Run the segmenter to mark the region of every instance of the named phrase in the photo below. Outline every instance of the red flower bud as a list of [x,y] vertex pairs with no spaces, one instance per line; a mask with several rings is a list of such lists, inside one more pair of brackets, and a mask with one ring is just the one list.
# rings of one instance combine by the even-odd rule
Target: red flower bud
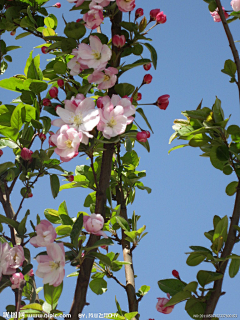
[[151,137],[150,136],[150,132],[149,131],[145,131],[147,135],[147,138]]
[[3,154],[3,152],[0,148],[0,158]]
[[61,8],[61,4],[59,2],[55,4],[54,3],[53,7],[60,8]]
[[16,31],[14,30],[10,32],[10,35],[13,36],[16,34]]
[[167,20],[166,15],[162,12],[161,12],[157,14],[156,18],[156,22],[159,24],[164,24],[166,21]]
[[167,110],[166,109],[169,104],[169,100],[168,100],[170,97],[170,95],[166,95],[168,94],[160,96],[155,104],[161,109],[163,110]]
[[58,79],[57,83],[60,88],[64,87],[64,80],[60,79]]
[[58,96],[58,91],[57,87],[52,87],[49,91],[49,93],[50,97],[55,98]]
[[150,21],[155,21],[156,19],[157,14],[160,13],[160,9],[154,9],[150,11]]
[[33,196],[32,192],[31,192],[27,194],[27,198],[29,198],[33,197]]
[[148,64],[144,64],[143,67],[146,71],[150,70],[151,68],[151,63],[146,63]]
[[173,270],[172,273],[172,274],[175,278],[179,278],[179,272],[177,270]]
[[42,49],[41,50],[43,54],[47,54],[48,52],[48,47],[44,46],[40,48]]
[[112,39],[112,41],[113,45],[119,48],[123,47],[125,45],[126,41],[125,36],[123,35],[114,35]]
[[147,140],[147,133],[144,131],[140,132],[138,132],[136,136],[136,139],[140,142],[146,142]]
[[39,137],[42,142],[44,142],[46,139],[46,135],[41,132],[41,133],[38,134]]
[[138,92],[137,97],[137,101],[141,100],[142,98],[142,94]]
[[152,76],[150,74],[146,74],[143,79],[143,84],[150,84],[152,80]]
[[66,177],[69,182],[73,182],[74,181],[74,177],[75,176],[71,175]]
[[48,98],[44,98],[42,101],[43,106],[50,106],[51,104],[51,102]]
[[76,21],[77,23],[82,21],[84,19],[77,19]]
[[32,154],[34,153],[30,150],[24,147],[21,151],[21,158],[26,161],[28,161],[32,159]]
[[139,18],[139,17],[143,16],[144,13],[142,8],[138,8],[135,12],[135,19]]

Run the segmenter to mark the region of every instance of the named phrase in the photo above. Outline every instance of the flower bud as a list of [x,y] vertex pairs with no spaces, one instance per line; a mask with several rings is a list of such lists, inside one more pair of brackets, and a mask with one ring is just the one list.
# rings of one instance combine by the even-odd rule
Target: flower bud
[[175,278],[179,278],[179,272],[177,270],[173,270],[172,273],[172,274]]
[[69,182],[73,182],[74,180],[74,176],[72,175],[70,175],[66,177]]
[[50,99],[46,98],[45,97],[42,101],[43,106],[50,106],[51,104],[51,103]]
[[112,39],[112,41],[113,45],[119,48],[123,47],[125,45],[126,41],[125,36],[123,35],[114,35]]
[[169,101],[170,95],[166,95],[168,94],[160,96],[155,104],[161,109],[163,110],[167,110],[166,109],[169,104]]
[[28,161],[32,159],[32,154],[34,153],[30,150],[24,147],[21,151],[21,158],[26,161]]
[[44,142],[46,139],[46,135],[41,132],[41,133],[38,134],[39,137],[42,142]]
[[42,49],[41,50],[43,54],[47,54],[48,52],[48,47],[44,46],[40,48]]
[[140,17],[143,16],[144,13],[142,8],[138,8],[135,12],[135,20]]
[[3,154],[3,152],[0,148],[0,158]]
[[53,87],[49,90],[49,94],[51,98],[56,98],[58,95],[58,91],[57,87]]
[[135,100],[140,101],[142,98],[142,94],[138,92],[137,95],[137,99]]
[[143,79],[143,84],[150,84],[152,81],[152,76],[150,74],[146,74]]
[[139,31],[140,33],[144,31],[147,25],[147,20],[145,16],[141,21],[139,25]]
[[16,30],[14,30],[10,32],[10,35],[13,36],[16,34]]
[[59,2],[55,4],[54,3],[53,7],[60,8],[61,8],[61,4]]
[[146,70],[147,71],[151,69],[151,63],[148,63],[143,65],[144,70]]
[[154,9],[150,11],[150,21],[155,21],[156,19],[157,14],[160,13],[160,9]]
[[60,79],[58,79],[57,83],[60,88],[64,87],[64,80]]
[[165,14],[162,12],[161,12],[157,14],[156,19],[157,24],[164,24],[165,23],[167,19]]
[[33,197],[33,196],[32,192],[31,192],[27,194],[27,198],[29,198]]
[[149,131],[145,131],[147,135],[147,138],[151,137],[150,136],[150,132]]
[[146,142],[147,140],[147,133],[144,131],[140,132],[138,132],[136,136],[136,139],[140,142]]

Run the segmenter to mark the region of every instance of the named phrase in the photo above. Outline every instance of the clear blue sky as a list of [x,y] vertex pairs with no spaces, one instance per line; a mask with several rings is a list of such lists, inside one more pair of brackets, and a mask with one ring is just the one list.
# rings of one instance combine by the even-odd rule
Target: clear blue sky
[[[157,71],[149,70],[153,77],[152,85],[142,87],[143,102],[154,102],[161,95],[170,94],[170,103],[166,112],[150,106],[144,108],[155,134],[150,137],[151,153],[147,153],[140,145],[136,149],[141,158],[139,170],[147,170],[147,177],[143,180],[144,184],[152,188],[152,194],[148,195],[146,191],[137,190],[136,199],[133,206],[129,207],[129,216],[134,209],[141,216],[139,227],[145,224],[149,233],[142,241],[133,256],[137,290],[142,285],[151,285],[151,290],[141,301],[139,310],[142,320],[151,318],[172,320],[189,318],[184,309],[185,303],[178,304],[170,315],[164,315],[157,312],[155,307],[158,297],[167,297],[159,289],[157,283],[158,279],[171,278],[172,269],[177,269],[182,279],[187,282],[194,281],[198,270],[212,270],[210,265],[202,264],[198,267],[189,267],[185,264],[190,245],[200,245],[208,247],[210,243],[202,233],[212,229],[212,219],[215,214],[221,216],[233,214],[234,197],[228,197],[225,193],[225,188],[228,183],[235,180],[234,176],[226,176],[211,165],[209,159],[199,157],[199,150],[190,147],[175,151],[168,156],[169,147],[168,140],[173,131],[172,126],[174,119],[181,118],[181,111],[195,109],[203,97],[203,106],[211,107],[217,95],[221,101],[226,116],[231,115],[230,124],[239,124],[240,117],[237,86],[229,83],[228,76],[221,73],[225,60],[232,57],[222,25],[214,22],[204,1],[194,1],[190,0],[180,1],[154,0],[150,1],[136,0],[136,8],[142,7],[148,19],[150,9],[159,8],[167,15],[167,23],[156,28],[150,33],[159,58]],[[42,178],[34,190],[33,198],[25,200],[20,219],[29,207],[33,222],[37,213],[44,219],[44,208],[57,208],[62,201],[66,200],[70,215],[74,217],[79,210],[90,212],[82,206],[88,191],[80,188],[67,191],[62,191],[56,199],[52,199],[48,178]],[[97,296],[89,290],[87,300],[90,304],[82,313],[116,312],[114,297],[116,296],[123,310],[127,311],[127,300],[124,290],[112,280],[108,279],[108,291],[101,296]],[[239,281],[239,273],[233,280],[226,273],[223,289],[226,293],[221,299],[215,311],[219,314],[240,314],[239,301],[240,292]],[[22,73],[29,50],[42,42],[31,36],[17,42],[25,47],[13,52],[13,61],[3,78]],[[63,291],[58,308],[68,314],[75,286],[76,278],[65,278]],[[61,0],[62,8],[49,10],[59,17],[60,26],[59,35],[63,27],[61,17],[62,13],[67,21],[74,21],[79,17],[78,12],[68,13],[71,6],[66,0]],[[121,81],[128,81],[137,86],[146,72],[140,67],[129,72]],[[6,304],[14,304],[14,296],[8,287],[1,296],[0,316]],[[72,171],[76,166],[87,162],[82,156],[63,166]],[[7,104],[15,97],[13,93],[1,90],[1,100]],[[230,24],[235,40],[239,40],[239,21]],[[12,201],[16,211],[20,201],[19,191],[15,191]],[[6,161],[12,159],[10,152],[6,152],[1,160]],[[115,275],[124,283],[124,271],[120,271]],[[231,10],[230,0],[221,2],[226,9]],[[3,35],[9,44],[14,44],[14,37]],[[72,267],[66,266],[66,275],[76,270]],[[42,66],[46,65],[44,60],[51,57],[42,54]],[[42,281],[38,277],[37,285],[42,287]],[[35,49],[34,54],[40,53],[40,49]],[[237,246],[234,253],[240,254]],[[34,270],[38,267],[34,261]],[[110,26],[106,23],[104,30]],[[147,51],[144,57],[149,57]],[[51,0],[49,4],[56,3]]]

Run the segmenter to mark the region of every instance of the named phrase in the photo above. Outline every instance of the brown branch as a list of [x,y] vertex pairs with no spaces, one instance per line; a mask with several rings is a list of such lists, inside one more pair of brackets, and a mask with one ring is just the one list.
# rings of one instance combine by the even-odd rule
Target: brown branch
[[113,279],[121,286],[126,290],[126,286],[121,283],[109,270],[108,275],[109,277]]
[[221,2],[220,0],[216,0],[216,3],[218,7],[219,13],[225,32],[227,36],[230,48],[232,52],[237,69],[238,79],[237,84],[239,92],[239,101],[240,99],[240,63],[238,51],[237,51],[234,40],[227,22],[223,11]]
[[[236,234],[236,230],[234,226],[239,224],[240,214],[240,182],[239,182],[236,195],[234,208],[232,218],[231,216],[231,221],[227,239],[223,251],[221,255],[221,258],[225,258],[229,255],[231,254],[233,247],[236,242],[237,238]],[[207,304],[205,312],[205,315],[209,314],[213,314],[219,299],[222,294],[222,289],[223,277],[222,279],[215,281],[213,287],[214,291],[212,292],[209,300],[207,300]],[[228,260],[225,261],[221,262],[219,267],[219,272],[223,274],[224,276],[228,262]]]

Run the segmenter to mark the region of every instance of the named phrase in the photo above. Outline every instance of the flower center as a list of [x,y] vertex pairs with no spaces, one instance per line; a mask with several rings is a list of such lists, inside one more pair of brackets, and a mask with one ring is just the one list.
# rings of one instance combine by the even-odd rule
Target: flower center
[[74,118],[73,122],[75,123],[73,124],[80,125],[83,123],[82,118],[83,117],[79,115],[75,115]]
[[110,80],[110,76],[106,75],[104,75],[104,77],[103,81],[109,81]]
[[93,57],[97,60],[100,60],[101,58],[101,53],[99,52],[94,51],[93,53]]
[[60,266],[60,261],[54,262],[56,261],[50,261],[49,264],[53,271],[54,269],[57,270]]
[[68,148],[72,148],[72,141],[71,140],[67,140],[66,142],[65,140],[65,143],[67,147]]
[[113,118],[108,122],[108,126],[112,128],[117,124],[116,120]]

